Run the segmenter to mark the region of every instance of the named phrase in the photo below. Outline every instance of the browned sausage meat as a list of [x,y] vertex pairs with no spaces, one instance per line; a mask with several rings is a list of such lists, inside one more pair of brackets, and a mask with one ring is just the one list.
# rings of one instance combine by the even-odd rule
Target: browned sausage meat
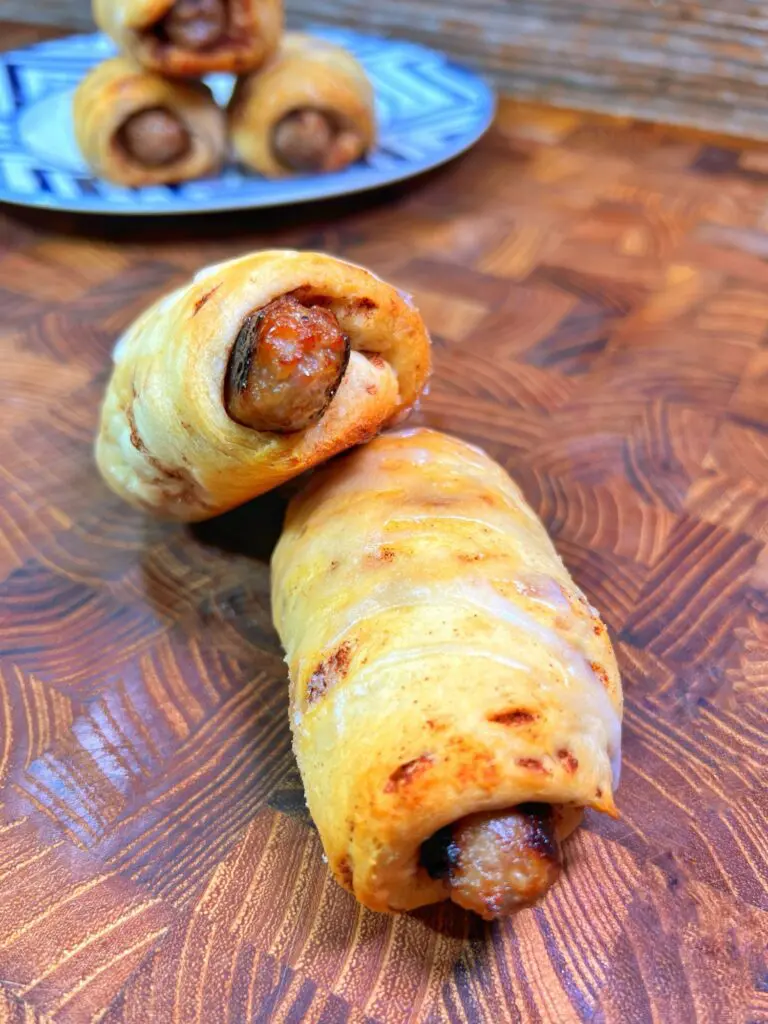
[[302,108],[286,114],[273,128],[272,146],[275,157],[288,169],[299,172],[333,171],[346,166],[358,151],[358,138],[354,132],[341,128],[331,113],[313,108]]
[[134,114],[124,122],[118,134],[118,140],[131,158],[148,167],[161,167],[171,163],[185,156],[191,146],[191,139],[188,131],[179,118],[171,111],[162,107],[144,109]]
[[332,312],[320,306],[304,305],[294,297],[287,295],[250,314],[242,325],[230,357],[225,388],[225,403],[228,414],[235,421],[257,430],[285,433],[301,430],[319,420],[331,401],[345,372],[350,354],[350,343]]
[[442,878],[447,882],[451,900],[488,920],[504,916],[542,896],[558,877],[561,869],[560,852],[555,830],[555,814],[549,805],[532,803],[501,811],[483,812],[467,816],[454,824],[441,829],[421,846],[421,864],[433,878]]
[[225,0],[177,0],[158,26],[160,36],[179,48],[196,51],[202,51],[212,47],[219,43],[226,30],[227,22],[227,14]]

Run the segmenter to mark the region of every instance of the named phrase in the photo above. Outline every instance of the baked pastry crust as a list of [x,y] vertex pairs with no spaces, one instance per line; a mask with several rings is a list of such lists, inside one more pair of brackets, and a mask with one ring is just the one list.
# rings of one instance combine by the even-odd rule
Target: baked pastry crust
[[[105,396],[96,448],[97,465],[109,486],[128,501],[164,517],[188,521],[205,519],[245,502],[371,436],[410,407],[422,392],[430,370],[430,343],[422,318],[407,297],[363,268],[322,254],[280,250],[257,253],[201,270],[190,283],[156,302],[131,326],[116,346],[113,372]],[[336,394],[320,420],[307,429],[283,434],[255,431],[232,420],[223,401],[228,361],[243,319],[286,293],[310,303],[319,302],[332,311],[351,342],[352,353]]]
[[216,47],[201,51],[183,48],[159,39],[152,30],[172,8],[174,0],[92,0],[93,15],[97,26],[114,40],[122,52],[132,56],[144,67],[172,77],[195,77],[214,72],[244,73],[258,68],[274,51],[278,44],[283,26],[283,0],[229,0],[230,29],[224,41]]
[[[128,57],[116,57],[96,65],[80,83],[73,98],[73,117],[76,140],[85,159],[96,175],[116,184],[133,187],[177,182],[215,174],[226,156],[226,128],[224,115],[203,83],[172,81],[147,71]],[[179,159],[160,167],[147,166],[136,161],[120,143],[118,136],[121,128],[132,115],[153,108],[164,108],[174,113],[186,128],[190,138],[190,148]]]
[[298,33],[287,33],[278,52],[262,70],[238,80],[228,110],[230,131],[234,153],[244,164],[270,178],[287,176],[294,172],[279,160],[274,151],[273,134],[276,127],[285,116],[297,110],[311,108],[328,112],[344,128],[353,132],[358,142],[348,153],[348,164],[361,158],[374,144],[376,131],[373,88],[364,70],[357,60],[343,48],[321,39]]
[[481,450],[434,431],[419,429],[384,435],[321,469],[291,505],[272,562],[273,618],[286,651],[290,678],[290,718],[296,755],[311,812],[336,879],[373,910],[406,910],[447,898],[446,881],[431,877],[420,863],[421,844],[444,827],[477,812],[506,809],[533,802],[556,806],[560,839],[577,825],[584,806],[616,816],[613,795],[620,768],[621,679],[606,628],[570,577],[542,525],[508,475]]

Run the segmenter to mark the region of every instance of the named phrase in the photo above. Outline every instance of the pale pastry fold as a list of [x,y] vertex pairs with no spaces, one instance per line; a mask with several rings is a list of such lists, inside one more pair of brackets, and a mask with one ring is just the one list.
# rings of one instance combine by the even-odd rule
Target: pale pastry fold
[[287,33],[277,53],[263,69],[238,81],[229,108],[230,133],[235,154],[244,164],[268,177],[280,177],[294,173],[338,170],[360,159],[373,145],[376,134],[373,89],[360,63],[343,48],[321,39],[298,33]]
[[[81,81],[74,95],[73,116],[76,139],[84,158],[97,176],[119,185],[135,187],[179,182],[215,174],[223,162],[226,151],[226,133],[223,113],[214,101],[209,89],[203,83],[171,81],[145,70],[129,58],[116,57],[97,65]],[[159,152],[159,161],[152,158],[147,162],[131,148],[131,128],[139,118],[149,117],[154,122],[145,129],[143,146],[164,145],[156,130],[158,116],[170,124],[172,149]]]
[[93,15],[98,27],[112,38],[123,52],[133,57],[146,68],[174,77],[196,77],[213,72],[245,73],[259,67],[273,52],[278,44],[283,24],[283,0],[93,0]]
[[[292,739],[310,810],[335,878],[373,910],[406,910],[449,898],[492,919],[537,896],[556,876],[547,860],[588,808],[616,816],[613,793],[619,777],[622,692],[617,665],[606,628],[568,573],[542,525],[511,478],[482,451],[438,432],[418,429],[384,435],[319,469],[291,505],[272,562],[272,615],[288,657]],[[549,837],[534,829],[509,878],[496,879],[487,851],[509,825],[509,811],[527,829],[534,820],[552,825]],[[434,865],[434,843],[462,821],[443,851],[445,866]],[[546,869],[530,888],[524,871]],[[469,847],[482,862],[470,863]],[[502,843],[500,859],[511,855]]]
[[[419,314],[408,298],[363,268],[323,254],[280,250],[257,253],[201,270],[189,283],[154,303],[126,332],[115,348],[113,373],[106,389],[96,447],[97,463],[107,484],[127,501],[164,517],[190,521],[206,519],[247,501],[369,437],[408,409],[422,392],[430,370],[430,340]],[[243,325],[263,325],[265,312],[285,307],[302,330],[315,318],[330,324],[346,349],[338,365],[339,379],[327,391],[322,406],[312,411],[310,424],[294,430],[258,430],[233,420],[227,394],[236,344],[243,336]],[[275,328],[263,344],[276,342],[288,374],[254,400],[257,414],[261,400],[270,411],[285,381],[299,389],[310,387],[313,369],[298,361],[295,339]],[[310,362],[318,354],[310,347]]]

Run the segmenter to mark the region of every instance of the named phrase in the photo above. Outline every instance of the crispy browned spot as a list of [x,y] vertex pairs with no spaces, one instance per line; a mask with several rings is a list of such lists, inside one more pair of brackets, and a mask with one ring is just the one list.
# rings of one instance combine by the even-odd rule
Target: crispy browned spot
[[391,773],[384,789],[385,793],[391,793],[409,784],[426,770],[434,760],[431,754],[424,754],[401,765]]
[[520,766],[529,770],[549,774],[548,771],[540,760],[535,758],[518,758],[516,763]]
[[532,722],[538,718],[537,714],[528,710],[520,708],[516,708],[494,714],[488,716],[488,720],[504,726],[512,726],[526,724]]
[[485,559],[485,554],[481,553],[470,554],[466,553],[457,553],[457,560],[466,563],[474,563]]
[[311,677],[308,683],[306,697],[308,705],[312,705],[330,689],[343,679],[349,666],[353,646],[351,641],[346,641],[320,664]]
[[196,300],[194,310],[192,316],[194,317],[207,302],[210,298],[220,287],[222,283],[219,283],[198,299]]
[[597,798],[602,798],[603,792],[601,787],[597,787],[595,792]]
[[289,294],[296,298],[302,305],[307,305],[328,307],[333,304],[334,300],[332,296],[316,292],[310,284],[304,284],[295,289]]
[[578,768],[579,763],[577,758],[567,749],[561,749],[557,751],[557,756],[562,763],[565,770],[573,774]]
[[[133,404],[125,409],[130,431],[130,440],[133,447],[142,454],[146,455],[148,451],[138,430],[135,418],[135,414]],[[134,391],[134,400],[136,396]]]
[[608,674],[604,667],[599,662],[590,662],[590,666],[595,674],[600,680],[604,687],[608,688],[610,683]]
[[[151,454],[141,436],[136,423],[134,406],[132,404],[124,410],[129,426],[131,444],[146,460],[156,473],[155,479],[151,481],[152,485],[161,490],[168,501],[180,504],[192,505],[207,508],[209,504],[205,493],[189,471],[182,467],[168,466]],[[134,388],[133,397],[134,403],[137,396]],[[146,507],[153,507],[149,503]]]
[[367,555],[366,561],[373,563],[377,563],[381,562],[390,563],[396,559],[396,551],[392,547],[382,546]]
[[337,873],[343,885],[347,888],[351,890],[353,889],[353,871],[349,860],[345,857],[337,864]]

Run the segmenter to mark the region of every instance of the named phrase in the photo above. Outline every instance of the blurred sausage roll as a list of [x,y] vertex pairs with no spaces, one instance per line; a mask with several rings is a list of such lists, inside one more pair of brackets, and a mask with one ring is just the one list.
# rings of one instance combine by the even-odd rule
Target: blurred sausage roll
[[279,41],[283,21],[282,0],[93,0],[93,14],[97,25],[117,43],[121,50],[132,56],[143,66],[169,76],[194,77],[217,71],[239,74],[256,69],[272,54]]
[[277,55],[263,70],[238,81],[229,106],[230,133],[235,154],[243,163],[268,177],[278,177],[292,174],[337,171],[360,159],[374,143],[376,130],[372,87],[361,65],[344,49],[320,39],[290,32],[284,39]]
[[559,875],[562,841],[577,825],[586,806],[616,817],[613,790],[619,779],[622,690],[616,662],[605,626],[567,573],[544,528],[513,481],[483,451],[431,430],[414,430],[382,436],[318,471],[291,505],[272,562],[272,609],[289,665],[291,729],[308,803],[335,878],[373,910],[406,910],[448,898],[490,920],[541,896]]
[[430,341],[421,318],[407,297],[362,268],[322,254],[269,250],[201,270],[188,284],[155,303],[128,330],[115,348],[113,373],[106,392],[96,447],[97,464],[110,487],[129,502],[168,518],[190,521],[209,518],[272,488],[344,449],[367,439],[417,401],[430,370]]
[[226,153],[226,129],[224,116],[205,84],[170,81],[145,70],[128,58],[117,57],[98,65],[82,80],[74,95],[73,114],[76,139],[84,158],[98,176],[120,185],[139,186],[183,181],[216,173]]

